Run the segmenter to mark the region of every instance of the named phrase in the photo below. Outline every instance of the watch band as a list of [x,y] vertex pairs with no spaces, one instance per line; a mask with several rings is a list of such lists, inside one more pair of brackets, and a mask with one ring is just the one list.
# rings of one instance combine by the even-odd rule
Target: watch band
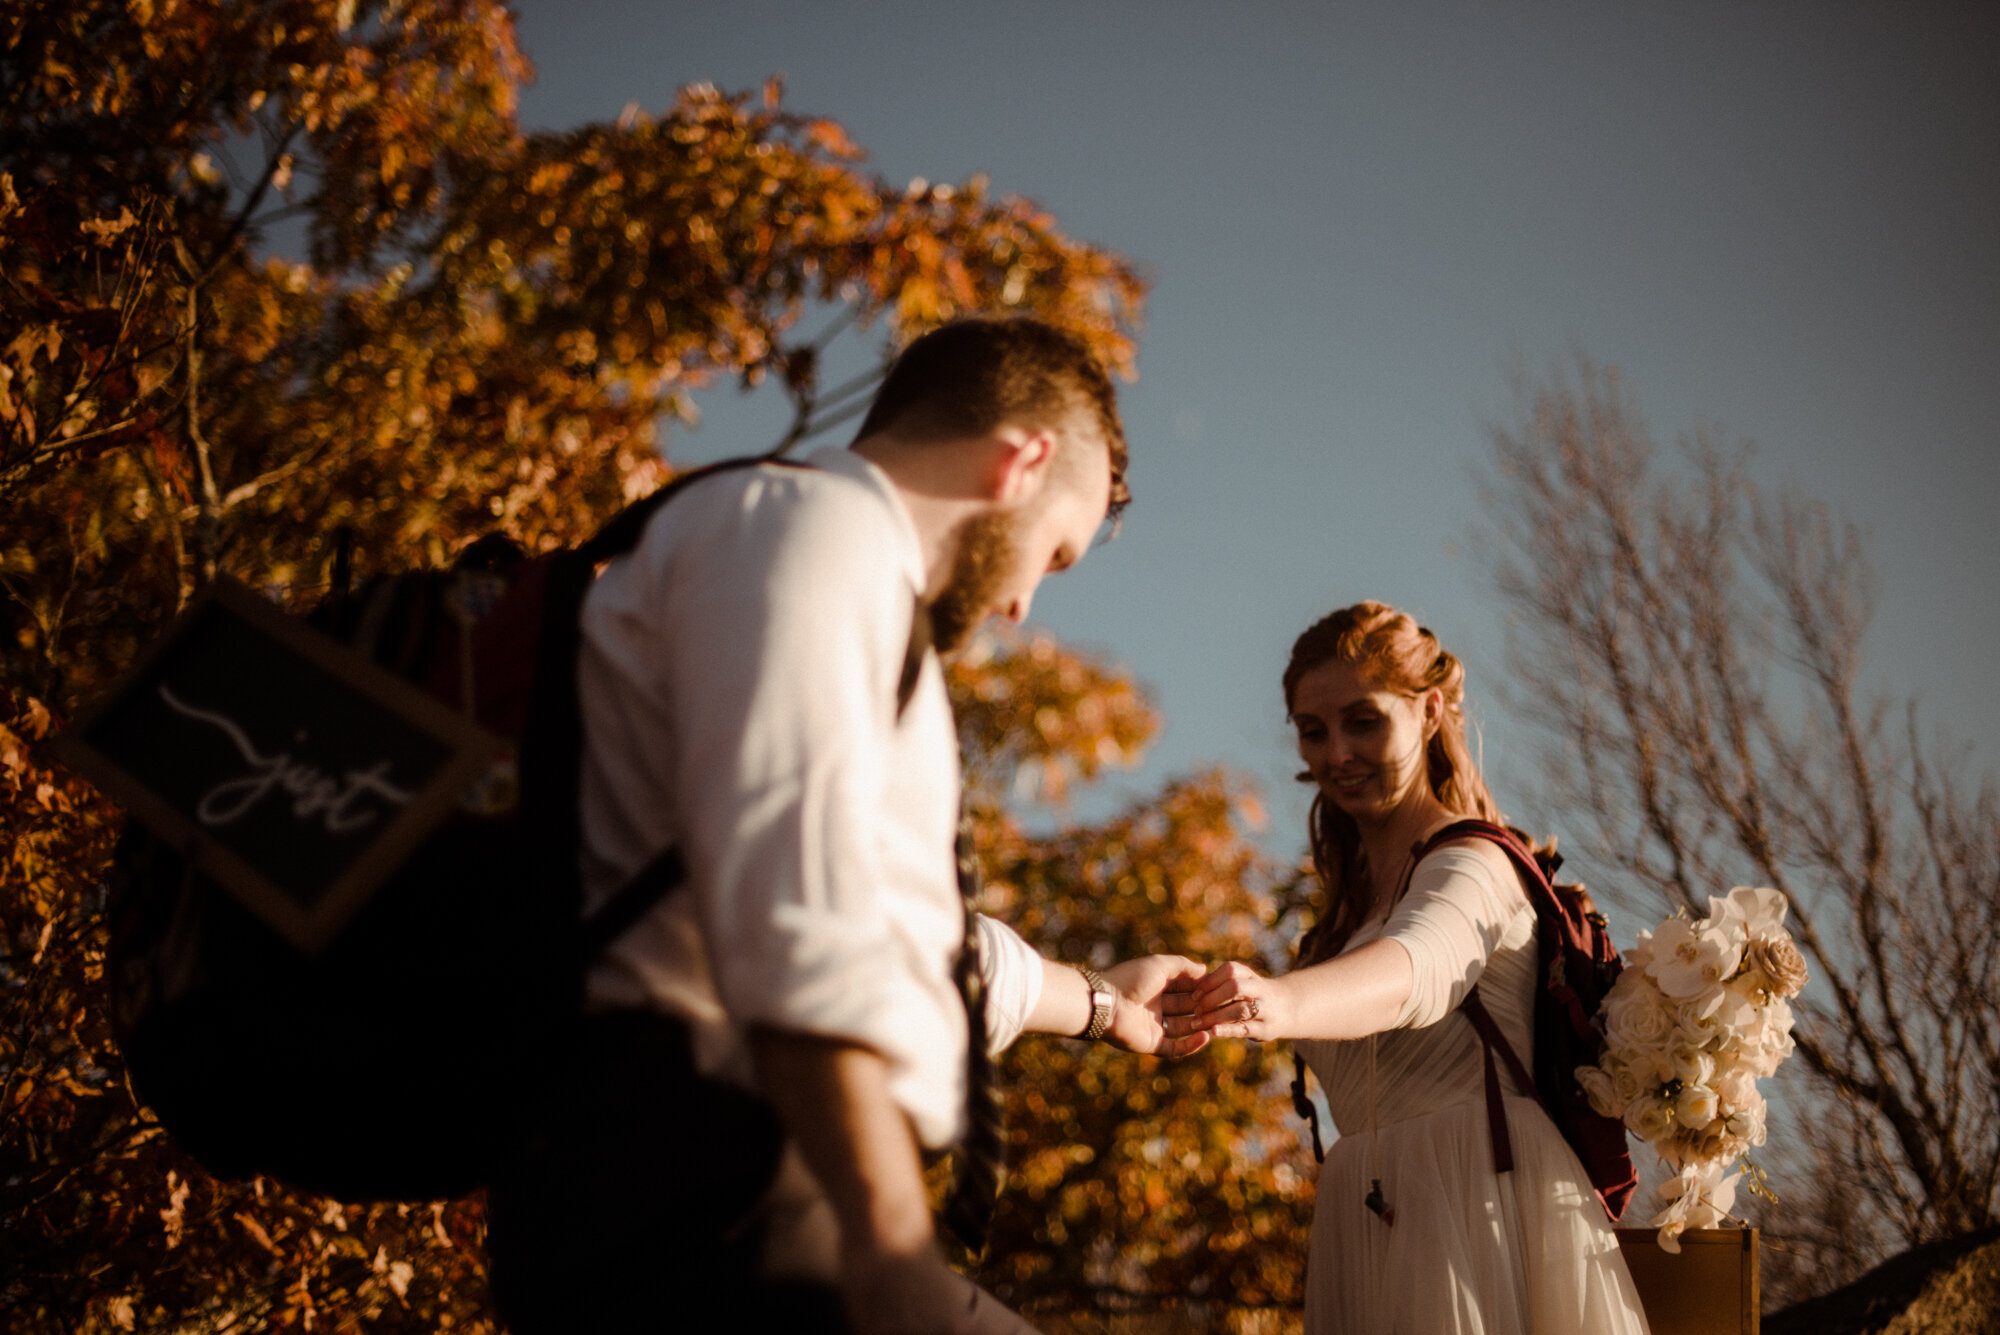
[[1078,1036],[1087,1041],[1096,1041],[1102,1039],[1108,1030],[1117,996],[1102,975],[1087,967],[1080,967],[1079,971],[1089,987],[1092,1007],[1090,1018],[1085,1030]]

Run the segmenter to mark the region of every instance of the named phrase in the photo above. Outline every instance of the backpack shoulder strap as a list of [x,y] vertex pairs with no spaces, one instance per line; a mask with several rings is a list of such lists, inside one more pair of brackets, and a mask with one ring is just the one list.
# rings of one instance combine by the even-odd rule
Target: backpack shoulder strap
[[[578,965],[588,964],[686,880],[687,869],[679,847],[671,845],[655,856],[582,923]],[[661,507],[693,483],[720,473],[763,465],[810,470],[815,466],[798,460],[767,456],[748,456],[725,460],[686,472],[618,513],[575,551],[576,574],[586,580],[598,564],[630,552],[636,547],[648,522]],[[901,716],[915,692],[924,658],[933,646],[933,628],[928,606],[918,597],[913,608],[911,628],[897,688],[897,717]],[[564,611],[570,625],[569,644],[576,643],[575,620],[580,607],[582,589],[573,591],[575,606]],[[580,719],[576,723],[576,748],[580,754]],[[573,666],[568,687],[574,697]]]
[[692,469],[677,476],[648,495],[622,509],[576,550],[592,566],[632,551],[637,545],[647,523],[662,505],[696,482],[718,474],[759,466],[812,470],[816,466],[797,460],[759,455],[731,458]]
[[1478,838],[1496,844],[1506,853],[1520,875],[1531,903],[1542,918],[1559,911],[1548,873],[1520,837],[1505,827],[1492,822],[1475,819],[1462,819],[1442,827],[1416,848],[1413,865],[1445,843],[1468,838]]
[[1540,1103],[1540,1094],[1524,1065],[1483,1003],[1474,985],[1460,1006],[1481,1040],[1483,1050],[1484,1086],[1495,1173],[1510,1172],[1513,1166],[1510,1139],[1496,1064],[1496,1055],[1503,1060],[1518,1082]]

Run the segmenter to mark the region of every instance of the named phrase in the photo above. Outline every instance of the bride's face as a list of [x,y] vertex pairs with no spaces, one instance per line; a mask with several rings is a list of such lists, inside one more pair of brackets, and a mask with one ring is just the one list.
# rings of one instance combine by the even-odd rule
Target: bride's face
[[1353,664],[1333,661],[1303,673],[1294,688],[1292,714],[1300,754],[1310,776],[1325,798],[1366,826],[1383,821],[1425,784],[1425,746],[1442,703],[1435,690],[1416,697],[1373,687]]

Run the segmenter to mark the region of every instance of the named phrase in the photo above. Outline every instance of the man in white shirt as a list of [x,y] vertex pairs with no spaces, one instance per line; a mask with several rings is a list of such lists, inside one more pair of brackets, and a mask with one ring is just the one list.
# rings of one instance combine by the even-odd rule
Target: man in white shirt
[[[979,320],[950,325],[915,342],[893,365],[851,450],[820,450],[805,466],[736,468],[695,482],[651,518],[635,551],[606,566],[584,603],[578,677],[585,738],[581,790],[585,910],[595,909],[669,845],[681,850],[688,882],[613,943],[587,975],[588,1008],[625,1019],[590,1068],[639,1085],[592,1099],[658,1104],[658,1116],[608,1113],[586,1138],[609,1163],[562,1170],[558,1205],[496,1204],[496,1219],[538,1213],[555,1231],[533,1252],[579,1271],[569,1289],[601,1328],[672,1329],[705,1310],[736,1328],[840,1329],[889,1332],[1024,1328],[941,1262],[921,1173],[922,1154],[950,1146],[966,1128],[968,1015],[952,973],[967,935],[953,852],[960,796],[957,739],[939,660],[992,613],[1022,621],[1041,578],[1075,564],[1125,502],[1125,445],[1109,378],[1081,342],[1039,322]],[[1140,1051],[1170,1050],[1159,1023],[1167,989],[1201,975],[1188,961],[1132,960],[1098,978],[1040,958],[1006,927],[978,920],[989,1048],[996,1051],[1024,1029],[1102,1037]],[[509,1315],[518,1332],[558,1324],[515,1297]],[[696,1096],[644,1069],[678,1065],[700,1072]]]

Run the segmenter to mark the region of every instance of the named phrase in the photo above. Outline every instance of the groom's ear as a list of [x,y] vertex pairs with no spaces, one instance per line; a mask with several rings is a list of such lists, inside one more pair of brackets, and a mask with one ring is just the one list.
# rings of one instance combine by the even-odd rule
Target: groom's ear
[[1031,496],[1047,482],[1056,449],[1054,432],[1044,429],[1035,431],[1003,424],[987,436],[989,454],[984,476],[986,498],[1004,506],[1015,505]]

